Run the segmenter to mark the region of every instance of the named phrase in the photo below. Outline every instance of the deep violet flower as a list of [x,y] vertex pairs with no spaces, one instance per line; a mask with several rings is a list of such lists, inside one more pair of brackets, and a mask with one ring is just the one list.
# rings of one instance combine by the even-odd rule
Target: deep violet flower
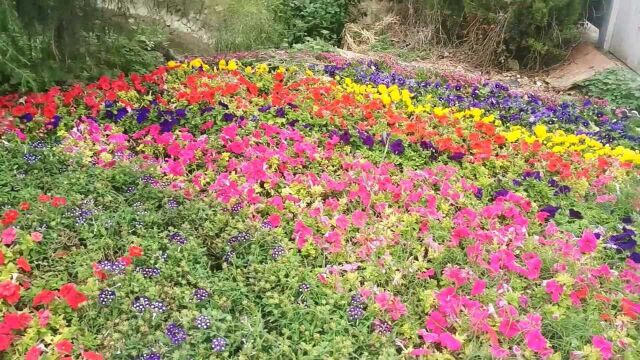
[[549,205],[542,207],[540,210],[540,212],[544,212],[548,213],[550,218],[552,218],[556,216],[556,214],[559,210],[559,208],[551,205]]
[[396,155],[401,155],[404,153],[405,149],[404,145],[401,139],[397,139],[390,144],[389,148],[392,153]]
[[359,137],[361,140],[364,146],[368,147],[370,149],[372,148],[375,142],[375,140],[373,136],[365,132],[360,131],[359,133]]

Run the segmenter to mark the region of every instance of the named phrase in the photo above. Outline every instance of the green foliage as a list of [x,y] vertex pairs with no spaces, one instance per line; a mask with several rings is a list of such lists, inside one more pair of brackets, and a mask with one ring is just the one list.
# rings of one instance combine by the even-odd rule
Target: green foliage
[[122,72],[141,72],[151,70],[163,61],[162,55],[156,50],[165,42],[164,34],[156,29],[120,24],[110,17],[112,13],[98,9],[93,2],[80,2],[76,8],[67,2],[54,1],[50,2],[0,0],[0,74],[0,92],[24,91],[39,91],[51,86],[79,80],[91,81],[104,74],[112,75]]
[[580,90],[587,95],[608,100],[612,105],[633,110],[640,111],[640,76],[632,71],[627,69],[611,69],[600,73],[584,81],[579,84]]
[[308,37],[314,39],[318,38],[338,46],[340,41],[341,35],[348,18],[350,6],[356,4],[359,0],[274,0],[273,7],[274,14],[277,21],[284,25],[289,45],[305,42]]

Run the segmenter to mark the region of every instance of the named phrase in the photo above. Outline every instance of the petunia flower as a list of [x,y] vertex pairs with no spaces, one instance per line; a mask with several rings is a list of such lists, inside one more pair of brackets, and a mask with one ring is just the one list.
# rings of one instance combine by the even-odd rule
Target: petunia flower
[[15,241],[17,234],[16,229],[12,227],[11,227],[4,229],[0,235],[3,244],[6,245],[10,245]]
[[607,360],[613,357],[613,348],[612,343],[607,340],[602,336],[598,335],[592,337],[592,344],[600,353],[602,359]]
[[59,294],[67,303],[73,310],[76,310],[77,308],[88,300],[86,296],[82,293],[76,289],[76,285],[72,283],[69,283],[62,286],[59,291]]
[[597,240],[592,232],[588,230],[585,230],[581,238],[577,242],[580,252],[584,254],[591,253],[596,250],[597,244]]

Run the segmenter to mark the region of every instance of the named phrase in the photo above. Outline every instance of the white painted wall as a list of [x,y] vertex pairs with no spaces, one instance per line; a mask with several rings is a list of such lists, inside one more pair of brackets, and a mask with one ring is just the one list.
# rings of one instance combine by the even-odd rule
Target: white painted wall
[[608,50],[634,70],[640,73],[640,0],[610,0],[610,17],[608,23],[605,19],[605,26],[601,31],[601,44],[604,50]]

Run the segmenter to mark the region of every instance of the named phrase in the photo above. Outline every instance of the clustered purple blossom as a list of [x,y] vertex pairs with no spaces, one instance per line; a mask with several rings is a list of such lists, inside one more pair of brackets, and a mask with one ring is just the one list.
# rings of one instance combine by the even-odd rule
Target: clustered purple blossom
[[217,337],[212,340],[212,350],[215,352],[223,352],[226,348],[227,344],[227,340],[225,338],[221,337]]
[[279,245],[275,247],[274,247],[271,252],[271,257],[275,260],[277,260],[284,256],[286,253],[286,251],[284,247],[280,245]]
[[211,322],[210,318],[204,315],[199,315],[195,318],[194,322],[196,327],[200,329],[207,329],[211,326]]
[[176,346],[182,344],[187,338],[187,334],[184,328],[175,323],[170,323],[166,328],[165,333],[173,345]]
[[114,301],[116,297],[116,293],[114,290],[108,289],[103,289],[99,292],[98,297],[98,301],[100,305],[106,306],[110,304]]
[[160,276],[161,272],[160,268],[154,267],[137,267],[136,272],[140,273],[143,277],[147,278],[151,278]]
[[193,297],[197,302],[201,302],[205,300],[209,297],[209,293],[206,289],[202,288],[196,288],[193,293]]
[[183,234],[178,232],[175,232],[169,235],[169,241],[177,244],[182,246],[186,244],[187,243],[187,239]]
[[103,260],[97,263],[98,267],[102,270],[106,272],[111,273],[116,275],[120,275],[124,273],[126,268],[126,265],[122,260],[118,259],[119,260],[111,261],[107,260]]

